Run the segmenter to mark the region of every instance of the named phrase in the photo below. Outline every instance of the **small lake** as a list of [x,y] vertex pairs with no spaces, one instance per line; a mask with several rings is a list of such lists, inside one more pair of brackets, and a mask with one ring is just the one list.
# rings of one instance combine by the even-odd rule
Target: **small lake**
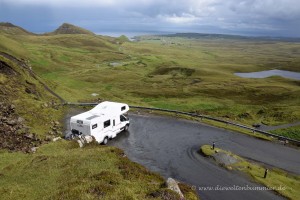
[[294,79],[296,80],[300,80],[300,73],[298,72],[294,72],[282,70],[268,70],[266,71],[255,72],[245,73],[233,73],[237,76],[245,78],[266,78],[272,76],[280,76],[286,78]]

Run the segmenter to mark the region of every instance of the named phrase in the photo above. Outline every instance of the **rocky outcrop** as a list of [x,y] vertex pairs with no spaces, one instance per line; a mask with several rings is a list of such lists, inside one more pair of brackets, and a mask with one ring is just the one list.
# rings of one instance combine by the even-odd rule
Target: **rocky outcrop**
[[167,182],[167,185],[168,189],[169,189],[175,192],[179,195],[181,200],[184,200],[185,199],[184,196],[181,191],[179,187],[177,181],[172,178],[168,178],[166,184]]
[[29,130],[30,128],[24,125],[25,120],[19,116],[15,112],[15,106],[12,104],[8,104],[0,101],[0,111],[1,109],[0,118],[0,149],[7,149],[10,151],[21,151],[25,153],[36,151],[36,147],[43,143],[34,133],[30,133]]
[[81,148],[86,144],[93,142],[94,140],[93,136],[79,136],[77,141],[79,145],[80,149]]
[[77,26],[72,25],[72,24],[65,23],[63,24],[53,32],[50,34],[85,34],[94,35],[94,33],[92,32]]

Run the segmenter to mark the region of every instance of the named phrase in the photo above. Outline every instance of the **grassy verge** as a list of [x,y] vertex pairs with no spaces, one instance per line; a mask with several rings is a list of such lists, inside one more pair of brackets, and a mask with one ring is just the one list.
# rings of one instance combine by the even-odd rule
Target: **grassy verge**
[[254,163],[232,153],[218,148],[212,149],[212,146],[208,145],[204,145],[200,147],[200,152],[205,156],[212,156],[218,152],[222,152],[230,156],[236,158],[237,162],[233,164],[225,166],[221,165],[225,167],[230,170],[235,170],[243,172],[251,176],[255,181],[264,185],[269,188],[271,188],[278,193],[283,196],[289,198],[287,199],[292,199],[296,200],[300,196],[300,192],[298,187],[300,183],[300,177],[289,173],[279,169],[274,168],[270,169],[266,178],[262,177],[264,176],[265,167],[257,163]]
[[179,114],[170,113],[166,112],[158,111],[148,111],[136,109],[132,109],[132,111],[136,112],[136,111],[144,113],[148,113],[166,116],[174,117],[178,117],[182,119],[185,119],[200,122],[217,127],[228,130],[241,133],[244,134],[260,139],[270,141],[274,140],[274,138],[264,135],[260,133],[254,132],[237,127],[232,125],[228,125],[223,123],[210,120],[206,119],[201,119],[185,115]]
[[228,125],[223,123],[210,120],[204,119],[205,120],[201,120],[201,121],[210,125],[217,126],[215,127],[223,128],[228,130],[237,132],[245,134],[259,139],[270,141],[274,140],[274,138],[264,135],[260,133],[255,132],[241,128],[232,125]]
[[[159,175],[150,171],[126,158],[121,150],[113,147],[103,146],[96,144],[89,145],[84,148],[78,148],[78,143],[61,140],[41,146],[36,153],[32,154],[14,153],[9,153],[2,151],[0,154],[0,188],[1,198],[6,199],[100,199],[164,199],[162,195],[171,196],[175,199],[180,199],[170,191],[165,188],[164,179]],[[198,199],[191,189],[187,191],[189,187],[185,185],[185,191],[192,197],[186,199]]]
[[275,134],[280,135],[300,141],[300,126],[294,126],[296,127],[291,127],[283,129],[276,130],[270,131]]

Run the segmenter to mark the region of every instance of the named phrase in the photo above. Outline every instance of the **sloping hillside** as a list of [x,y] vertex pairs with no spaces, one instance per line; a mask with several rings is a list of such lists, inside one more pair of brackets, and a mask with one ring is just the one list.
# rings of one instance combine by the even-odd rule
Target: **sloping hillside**
[[4,33],[14,35],[34,35],[34,34],[20,27],[8,22],[0,22],[0,33]]
[[[48,91],[42,79],[35,74],[26,60],[22,60],[6,53],[0,52],[0,106],[1,110],[0,119],[0,187],[1,199],[106,199],[110,200],[121,199],[147,199],[152,200],[165,199],[180,200],[179,196],[174,192],[166,188],[164,179],[159,175],[151,172],[140,165],[130,161],[122,151],[114,147],[102,146],[98,144],[90,144],[81,149],[75,141],[67,141],[62,139],[56,142],[52,142],[53,137],[62,136],[60,119],[62,119],[64,110],[60,105],[60,99]],[[196,195],[190,187],[183,184],[179,184],[187,199],[197,199]]]
[[67,23],[63,23],[62,25],[53,32],[48,34],[51,34],[49,35],[56,34],[85,34],[94,35],[94,33],[90,31],[74,25]]
[[30,152],[33,147],[38,146],[55,136],[56,135],[61,135],[60,128],[57,123],[56,131],[50,135],[49,133],[54,127],[54,122],[62,115],[62,111],[58,109],[60,101],[52,94],[47,91],[42,81],[32,72],[30,67],[25,62],[5,53],[0,52],[0,80],[1,84],[0,89],[0,98],[1,96],[0,106],[2,111],[0,115],[1,127],[0,148],[8,149],[12,151],[16,150],[20,150],[24,152]]

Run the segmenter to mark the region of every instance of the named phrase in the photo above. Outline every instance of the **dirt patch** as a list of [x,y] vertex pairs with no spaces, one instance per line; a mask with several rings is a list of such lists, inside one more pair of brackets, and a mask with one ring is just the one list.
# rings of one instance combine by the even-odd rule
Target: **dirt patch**
[[118,185],[121,180],[122,177],[118,174],[108,171],[103,171],[97,174],[95,174],[90,178],[93,180],[99,181],[112,186],[117,185]]
[[150,75],[164,75],[181,76],[185,76],[187,77],[192,75],[195,71],[196,70],[188,68],[180,67],[161,67],[163,68],[159,68],[152,72]]
[[104,193],[103,188],[97,187],[91,187],[93,188],[89,188],[87,192],[96,196],[100,198],[103,198],[105,195],[105,191]]
[[227,154],[223,152],[219,152],[212,155],[212,156],[217,163],[221,165],[227,166],[235,163],[239,161],[238,159],[234,158],[234,157]]
[[152,192],[147,195],[148,198],[159,198],[165,200],[179,200],[181,199],[179,195],[175,192],[171,190],[167,189],[159,189],[159,190]]
[[17,72],[10,67],[9,65],[2,61],[0,61],[0,73],[10,76],[15,75],[17,75]]

